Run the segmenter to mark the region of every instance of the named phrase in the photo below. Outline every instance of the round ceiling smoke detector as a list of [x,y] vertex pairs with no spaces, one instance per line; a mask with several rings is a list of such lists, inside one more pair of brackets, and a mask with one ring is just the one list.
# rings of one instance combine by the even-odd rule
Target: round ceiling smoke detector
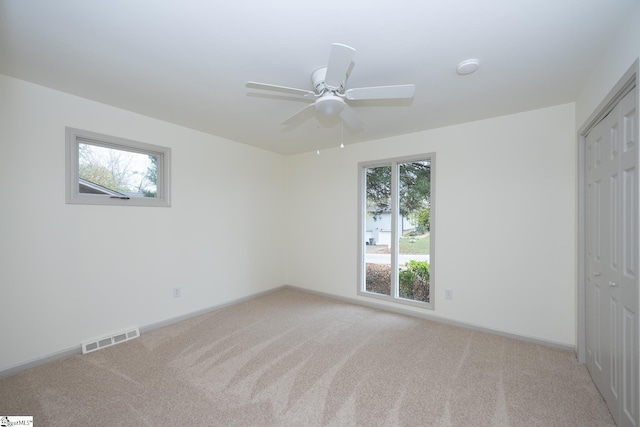
[[458,64],[457,69],[457,73],[461,75],[465,75],[470,74],[478,70],[480,64],[479,60],[475,59],[468,59]]

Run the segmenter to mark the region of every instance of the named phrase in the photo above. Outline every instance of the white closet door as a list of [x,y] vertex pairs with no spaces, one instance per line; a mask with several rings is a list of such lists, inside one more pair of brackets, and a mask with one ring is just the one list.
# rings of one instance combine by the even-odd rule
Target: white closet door
[[620,344],[619,358],[620,380],[620,400],[621,410],[619,426],[640,426],[640,401],[638,377],[640,343],[637,341],[640,334],[638,330],[638,264],[640,257],[638,250],[638,234],[639,200],[640,190],[638,186],[638,123],[634,90],[619,102],[621,131],[620,146],[620,208],[619,219],[620,235],[618,244],[620,251],[620,273],[616,287],[619,291],[621,305],[619,338]]
[[636,134],[635,89],[623,98],[609,114],[591,130],[586,140],[586,252],[586,333],[587,366],[598,388],[606,401],[617,424],[621,426],[638,426],[638,317],[638,284],[637,275],[638,253],[638,181],[637,170],[638,156]]

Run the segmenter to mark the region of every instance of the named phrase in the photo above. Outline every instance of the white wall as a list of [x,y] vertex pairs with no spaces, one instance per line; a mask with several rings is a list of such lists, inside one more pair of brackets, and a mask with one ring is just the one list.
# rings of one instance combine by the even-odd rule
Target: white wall
[[[0,75],[0,330],[0,370],[79,346],[80,342],[128,327],[148,325],[283,285],[285,280],[282,208],[284,204],[285,157]],[[172,208],[65,205],[65,126],[172,147]],[[172,287],[182,286],[182,298],[172,299]]]
[[[609,46],[575,104],[559,106],[331,150],[287,158],[0,75],[0,303],[0,370],[79,345],[81,341],[134,325],[143,326],[275,287],[284,283],[357,299],[357,162],[428,152],[437,152],[436,271],[435,316],[570,345],[575,343],[575,282],[576,128],[581,126],[640,53],[640,4]],[[162,209],[65,205],[64,200],[64,126],[69,126],[171,147],[173,151],[173,207]],[[182,286],[182,299],[170,298],[173,286]],[[443,300],[444,287],[454,289],[454,300]],[[287,242],[286,260],[281,256]]]
[[[426,311],[434,316],[566,345],[575,345],[576,215],[576,161],[574,104],[569,104],[365,143],[287,158],[288,182],[288,235],[287,284],[349,298],[365,299],[357,295],[357,272],[358,162],[432,152],[436,152],[435,197],[435,311]],[[454,300],[443,300],[444,288],[453,289]]]

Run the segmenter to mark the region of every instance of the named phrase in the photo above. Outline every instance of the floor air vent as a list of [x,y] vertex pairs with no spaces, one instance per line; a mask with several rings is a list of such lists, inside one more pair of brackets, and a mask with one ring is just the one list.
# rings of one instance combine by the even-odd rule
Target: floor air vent
[[113,335],[96,340],[89,341],[82,344],[82,350],[83,354],[84,354],[130,340],[139,336],[139,328],[133,328],[132,329],[122,332],[117,333]]

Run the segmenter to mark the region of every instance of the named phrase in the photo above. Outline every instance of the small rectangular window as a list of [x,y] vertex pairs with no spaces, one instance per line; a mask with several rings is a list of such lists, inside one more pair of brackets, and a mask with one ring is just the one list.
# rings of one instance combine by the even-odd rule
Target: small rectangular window
[[66,203],[141,206],[170,206],[170,148],[104,135],[78,129],[66,128],[67,167],[66,174]]

